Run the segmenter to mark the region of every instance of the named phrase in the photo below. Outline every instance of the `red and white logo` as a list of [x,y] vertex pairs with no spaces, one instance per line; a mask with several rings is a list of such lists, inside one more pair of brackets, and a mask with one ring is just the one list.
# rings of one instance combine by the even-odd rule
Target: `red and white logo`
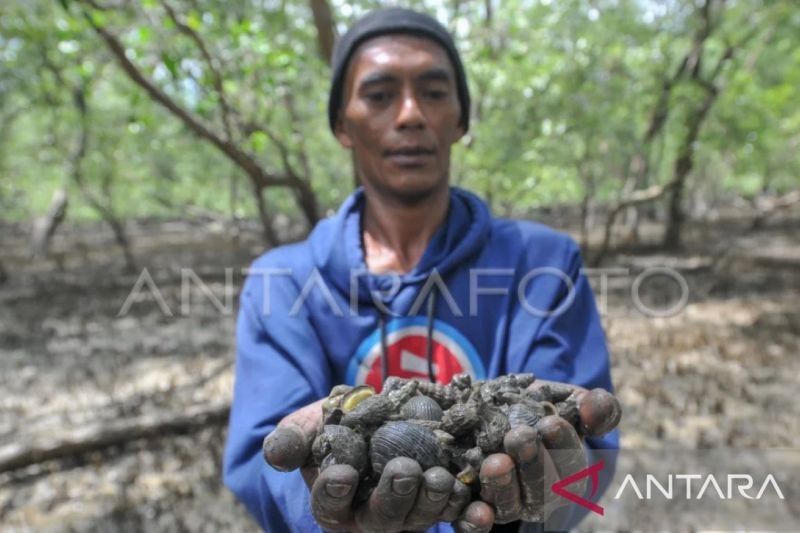
[[[427,353],[427,325],[424,318],[419,317],[392,320],[387,326],[387,334],[386,338],[388,371],[388,375],[412,379],[429,380],[429,372]],[[431,341],[432,345],[431,354],[432,369],[436,382],[445,384],[450,382],[453,376],[460,373],[467,373],[476,378],[481,379],[485,377],[484,367],[471,343],[455,329],[441,321],[435,320]],[[348,382],[357,385],[367,384],[380,391],[382,381],[382,368],[380,330],[364,341],[351,361],[348,371]]]
[[566,490],[567,486],[586,477],[590,477],[591,485],[590,499],[596,495],[599,485],[599,473],[605,466],[604,460],[602,460],[553,484],[551,487],[552,492],[589,510],[602,516],[604,515],[604,508],[591,501],[584,498],[580,495]]

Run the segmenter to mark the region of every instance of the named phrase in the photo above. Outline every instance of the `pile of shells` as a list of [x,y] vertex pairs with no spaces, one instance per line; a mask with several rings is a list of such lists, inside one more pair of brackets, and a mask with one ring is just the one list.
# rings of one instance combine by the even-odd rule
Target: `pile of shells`
[[484,458],[491,454],[503,451],[503,437],[512,427],[520,425],[534,426],[543,416],[558,415],[570,422],[584,436],[586,428],[579,428],[579,398],[573,388],[554,384],[528,390],[535,378],[532,374],[509,374],[490,380],[473,382],[468,374],[457,375],[448,385],[391,377],[387,379],[379,395],[369,386],[352,387],[344,385],[335,386],[323,406],[324,427],[312,445],[313,463],[322,469],[335,464],[349,464],[361,474],[358,499],[365,498],[376,484],[385,465],[395,457],[408,457],[417,461],[424,470],[436,466],[446,467],[462,482],[477,489],[480,466]]

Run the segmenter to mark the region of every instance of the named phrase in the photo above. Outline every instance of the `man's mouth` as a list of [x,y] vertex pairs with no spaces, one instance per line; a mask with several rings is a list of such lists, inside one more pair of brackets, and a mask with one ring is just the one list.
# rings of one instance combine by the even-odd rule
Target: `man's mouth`
[[400,166],[404,166],[408,167],[419,166],[426,164],[436,152],[428,148],[420,146],[411,146],[387,150],[385,156],[388,159]]

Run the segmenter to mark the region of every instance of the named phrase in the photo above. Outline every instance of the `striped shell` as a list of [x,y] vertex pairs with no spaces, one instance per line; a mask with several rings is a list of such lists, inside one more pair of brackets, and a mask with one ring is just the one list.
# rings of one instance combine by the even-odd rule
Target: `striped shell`
[[537,410],[528,405],[521,403],[508,405],[507,413],[508,419],[511,427],[523,425],[534,427],[539,420],[544,416],[544,409]]
[[348,427],[337,425],[325,425],[322,432],[316,438],[312,446],[312,453],[317,463],[322,469],[333,464],[347,464],[353,467],[361,473],[366,472],[367,462],[366,458],[367,450],[366,442],[363,437]]
[[401,408],[401,415],[406,419],[426,420],[437,421],[441,420],[443,412],[441,408],[437,402],[431,398],[426,396],[414,396],[407,401]]
[[406,457],[416,460],[424,470],[439,465],[441,454],[440,446],[436,435],[431,430],[409,422],[399,421],[395,422],[388,422],[376,430],[372,437],[370,445],[370,458],[373,470],[376,474],[380,474],[387,463],[396,457]]

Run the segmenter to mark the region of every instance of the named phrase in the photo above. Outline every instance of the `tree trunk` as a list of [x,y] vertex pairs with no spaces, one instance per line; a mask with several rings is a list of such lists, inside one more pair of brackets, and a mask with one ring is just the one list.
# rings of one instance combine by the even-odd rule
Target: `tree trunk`
[[124,222],[113,216],[112,216],[105,219],[106,223],[111,227],[113,234],[114,232],[115,241],[120,248],[123,254],[126,268],[129,272],[134,273],[138,271],[137,264],[132,253],[130,243],[125,230]]
[[[62,186],[54,192],[47,213],[42,217],[38,218],[34,221],[32,233],[32,246],[31,253],[33,258],[42,258],[47,257],[50,243],[58,228],[64,220],[66,216],[69,203],[68,195],[65,187]],[[79,156],[73,154],[72,159]]]
[[693,166],[693,155],[690,151],[680,156],[676,164],[676,181],[669,199],[668,218],[667,225],[662,244],[665,249],[674,251],[679,250],[682,246],[682,229],[685,218],[683,210],[683,195],[686,179]]
[[55,434],[51,440],[45,440],[25,446],[17,443],[13,443],[0,448],[0,473],[18,469],[46,461],[69,458],[78,455],[103,450],[116,445],[123,445],[139,439],[154,438],[200,430],[210,426],[223,424],[227,421],[230,408],[228,403],[209,406],[191,406],[178,413],[146,415],[130,419],[114,420],[92,424],[65,434]]
[[317,33],[318,43],[320,54],[329,66],[332,58],[332,53],[336,37],[336,28],[331,8],[327,0],[310,0],[310,4]]
[[681,145],[674,167],[674,186],[670,195],[667,225],[662,243],[667,250],[676,250],[682,247],[682,229],[685,218],[683,207],[683,197],[686,181],[694,166],[695,147],[701,127],[720,92],[713,84],[723,62],[730,57],[730,49],[724,55],[710,80],[703,80],[698,77],[694,80],[703,86],[706,91],[706,95],[700,107],[693,113],[688,114],[689,121],[687,134]]
[[713,80],[704,83],[707,94],[699,109],[689,115],[690,121],[687,134],[681,146],[674,168],[674,179],[675,183],[670,198],[667,226],[663,241],[664,248],[675,250],[682,246],[681,234],[682,226],[685,219],[682,202],[686,181],[694,166],[695,147],[701,127],[720,92],[713,84]]
[[313,228],[319,218],[319,211],[317,199],[315,194],[308,183],[298,178],[295,187],[295,195],[303,213],[311,228]]
[[[688,122],[687,134],[681,145],[674,167],[674,186],[670,196],[667,225],[662,243],[665,248],[675,250],[682,246],[682,229],[685,218],[683,207],[683,196],[686,185],[686,181],[694,166],[695,146],[698,139],[700,130],[710,110],[721,92],[716,82],[726,62],[733,57],[736,45],[728,45],[711,71],[704,77],[702,66],[705,61],[706,42],[713,29],[711,14],[712,0],[706,0],[699,10],[702,22],[695,39],[688,63],[691,81],[705,91],[705,97],[699,107],[687,114]],[[744,39],[752,37],[752,33]]]
[[263,188],[262,188],[254,184],[254,194],[262,227],[262,234],[266,245],[270,247],[278,244],[279,240],[274,230],[263,193]]
[[115,241],[123,253],[126,269],[133,274],[138,270],[131,248],[130,243],[124,229],[124,223],[117,217],[112,208],[110,198],[107,199],[108,206],[91,193],[86,186],[83,177],[83,160],[88,149],[89,137],[89,123],[87,93],[86,85],[81,85],[73,88],[73,99],[80,116],[78,138],[76,151],[72,158],[71,165],[70,178],[77,186],[83,198],[100,216],[102,220],[108,224],[114,235]]
[[[166,92],[152,82],[131,60],[126,54],[125,47],[116,36],[90,16],[87,10],[85,13],[87,21],[102,40],[128,78],[141,88],[155,102],[162,106],[198,136],[212,145],[246,174],[259,194],[256,198],[260,214],[266,213],[261,204],[263,191],[271,187],[288,187],[300,201],[300,208],[311,228],[319,221],[316,198],[309,184],[295,175],[272,173],[251,154],[227,135],[220,135],[201,117],[182,106]],[[180,24],[181,31],[189,34],[198,45],[206,58],[210,58],[207,48],[202,41],[202,37],[184,24]],[[227,103],[221,109],[224,118],[231,109]],[[217,87],[219,101],[226,101],[224,93]],[[265,236],[274,234],[268,224],[264,229]],[[83,2],[86,9],[92,9],[92,3],[88,1]],[[213,68],[213,62],[209,61],[209,68]]]
[[675,179],[663,185],[654,185],[642,190],[635,191],[625,198],[619,201],[613,206],[608,215],[605,223],[603,244],[595,255],[588,263],[593,266],[599,266],[607,254],[609,250],[610,237],[616,217],[624,210],[632,206],[641,205],[655,201],[665,195],[675,184]]
[[590,196],[588,192],[586,192],[582,199],[580,207],[580,222],[581,228],[580,241],[580,245],[583,250],[588,249],[589,241],[589,220]]

